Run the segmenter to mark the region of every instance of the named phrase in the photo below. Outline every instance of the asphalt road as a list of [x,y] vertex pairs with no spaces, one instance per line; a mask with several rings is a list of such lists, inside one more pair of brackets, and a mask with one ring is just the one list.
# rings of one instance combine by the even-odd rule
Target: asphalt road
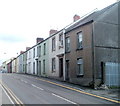
[[[92,96],[82,93],[82,91],[78,92],[76,91],[72,88],[68,86],[64,85],[62,85],[58,83],[51,82],[51,80],[39,77],[29,76],[31,75],[15,74],[10,74],[6,73],[2,74],[2,81],[4,86],[12,93],[8,94],[15,95],[10,97],[12,97],[12,99],[17,98],[14,102],[17,100],[21,101],[18,103],[29,104],[116,104],[110,101],[93,96]],[[2,99],[4,104],[10,103],[10,100],[6,101],[3,100],[5,99]],[[7,98],[8,99],[5,93],[3,94],[3,98]]]
[[1,98],[0,96],[1,99],[0,100],[0,105],[3,104],[14,104],[10,97],[4,89],[4,87],[3,89],[1,85],[0,87],[1,91],[0,94]]

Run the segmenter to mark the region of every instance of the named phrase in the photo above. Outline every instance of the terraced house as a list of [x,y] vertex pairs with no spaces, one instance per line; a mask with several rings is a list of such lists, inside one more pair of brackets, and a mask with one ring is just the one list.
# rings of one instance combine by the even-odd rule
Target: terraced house
[[24,52],[23,55],[23,72],[26,73],[27,71],[27,52]]
[[32,74],[40,76],[48,77],[81,85],[86,86],[91,86],[95,88],[102,85],[103,84],[110,86],[120,86],[119,84],[120,80],[118,77],[120,75],[119,71],[118,66],[120,62],[118,57],[120,50],[120,46],[119,48],[120,43],[118,40],[118,29],[120,24],[118,24],[118,10],[120,6],[120,5],[119,1],[103,9],[98,11],[98,10],[92,12],[82,17],[75,15],[73,19],[74,21],[73,23],[69,25],[58,31],[54,29],[50,30],[50,35],[47,39],[43,40],[43,38],[37,38],[36,43],[37,44],[30,48],[27,48],[25,52],[21,53],[16,59],[16,71],[14,72]]
[[59,31],[53,30],[54,29],[50,30],[49,46],[49,77],[55,78],[56,79],[65,80],[65,57],[64,53],[65,51],[65,47],[64,43],[65,45],[64,38],[64,29],[63,29]]
[[41,76],[45,76],[46,78],[49,74],[49,50],[48,52],[49,48],[49,44],[48,39],[46,39],[37,44],[37,51],[38,49],[37,54],[38,52],[37,65],[38,75]]
[[17,62],[15,57],[12,61],[12,73],[16,73],[16,70]]
[[26,51],[27,53],[27,73],[29,74],[33,74],[32,69],[33,69],[32,66],[32,54],[33,52],[31,48],[30,48]]
[[67,29],[65,33],[66,49],[65,48],[66,70],[69,83],[70,82],[86,86],[92,86],[96,87],[102,85],[100,84],[105,84],[109,86],[113,85],[114,86],[119,86],[119,77],[118,79],[119,73],[118,66],[119,62],[118,57],[118,52],[120,51],[118,39],[118,9],[119,5],[120,4],[116,3],[114,4],[109,6],[99,11],[95,11],[79,21],[79,22]]

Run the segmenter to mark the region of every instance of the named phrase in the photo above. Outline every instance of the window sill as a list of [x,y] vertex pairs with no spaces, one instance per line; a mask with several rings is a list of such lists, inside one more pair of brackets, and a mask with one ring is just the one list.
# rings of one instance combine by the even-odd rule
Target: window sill
[[57,71],[52,71],[52,73],[55,73]]
[[83,77],[85,75],[77,75],[77,77]]
[[83,46],[82,48],[77,48],[76,51],[81,50],[83,50]]
[[59,49],[63,48],[63,46],[59,46]]
[[65,54],[70,53],[70,51],[66,51]]
[[53,53],[55,50],[52,50]]

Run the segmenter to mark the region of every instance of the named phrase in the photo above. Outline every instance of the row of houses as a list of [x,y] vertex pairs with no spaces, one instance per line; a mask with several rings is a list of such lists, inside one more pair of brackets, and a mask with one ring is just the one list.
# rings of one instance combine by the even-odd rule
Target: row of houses
[[118,69],[119,61],[118,54],[119,56],[120,48],[120,43],[118,40],[119,36],[118,29],[120,24],[118,22],[119,12],[120,2],[117,2],[101,10],[97,10],[90,13],[82,17],[75,15],[73,19],[75,21],[71,24],[58,31],[54,29],[50,30],[50,35],[47,39],[43,40],[43,38],[37,38],[36,42],[38,42],[34,46],[30,48],[26,48],[26,51],[20,53],[20,55],[13,59],[8,65],[9,72],[24,73],[31,74],[39,76],[47,77],[69,82],[85,86],[91,86],[96,88],[102,84],[105,84],[109,86],[120,86],[119,81],[120,83],[120,79],[118,77],[120,74],[120,70]]

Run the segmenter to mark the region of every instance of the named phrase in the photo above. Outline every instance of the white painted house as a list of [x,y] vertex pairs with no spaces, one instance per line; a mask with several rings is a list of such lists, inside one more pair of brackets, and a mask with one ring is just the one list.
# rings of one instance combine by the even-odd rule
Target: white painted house
[[33,74],[38,75],[38,63],[37,59],[38,61],[37,50],[37,45],[35,45],[32,49],[32,53],[33,51],[32,56],[32,60],[31,58],[32,62],[31,60],[32,64],[31,62],[33,68],[32,69]]
[[31,47],[28,51],[27,49],[27,73],[29,74],[33,74],[32,69],[32,61],[33,63],[32,58],[32,52],[33,54]]
[[18,69],[19,67],[18,72],[19,73],[23,73],[23,54],[20,54],[18,57],[19,64]]
[[64,56],[65,51],[65,47],[64,44],[65,46],[64,37],[64,32],[63,32],[64,30],[63,29],[59,31],[54,33],[51,35],[50,35],[51,37],[49,39],[49,66],[50,70],[49,72],[49,76],[52,77],[63,80],[65,80],[65,54]]

